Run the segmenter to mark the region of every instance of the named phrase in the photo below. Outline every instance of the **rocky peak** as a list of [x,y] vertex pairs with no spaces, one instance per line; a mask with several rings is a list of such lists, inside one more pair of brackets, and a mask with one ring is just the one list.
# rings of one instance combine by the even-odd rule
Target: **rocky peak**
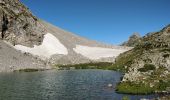
[[170,24],[168,25],[164,28],[161,30],[165,33],[170,33]]
[[1,39],[5,40],[13,44],[14,45],[19,44],[32,47],[33,45],[37,45],[41,44],[43,38],[43,34],[47,33],[44,31],[46,31],[42,24],[38,21],[40,20],[38,19],[33,15],[31,13],[28,9],[28,8],[23,5],[19,0],[0,0],[0,35]]
[[137,39],[141,37],[139,33],[136,32],[134,33],[130,36],[130,39],[136,39],[137,37]]
[[140,34],[136,32],[137,33],[133,33],[129,38],[129,40],[123,43],[122,46],[128,46],[133,47],[137,45],[138,43],[139,41],[140,43],[140,38],[141,38]]

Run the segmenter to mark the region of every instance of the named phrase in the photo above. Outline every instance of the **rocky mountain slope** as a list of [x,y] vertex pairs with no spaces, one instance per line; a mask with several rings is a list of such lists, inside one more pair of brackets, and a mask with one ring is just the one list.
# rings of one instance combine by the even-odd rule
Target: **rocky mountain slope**
[[18,0],[0,0],[0,22],[1,38],[9,42],[14,45],[19,44],[31,47],[33,47],[33,45],[37,45],[41,44],[41,43],[43,39],[43,34],[46,34],[45,28],[43,26],[38,20],[35,16],[33,16],[31,12]]
[[125,46],[132,47],[136,46],[140,41],[141,37],[139,33],[133,33],[133,35],[129,37],[129,40],[121,44],[121,46]]
[[21,52],[16,50],[11,46],[4,42],[5,41],[0,40],[0,72],[4,72],[3,71],[7,72],[21,69],[31,68],[35,69],[33,68],[38,69],[46,69],[51,68],[47,65],[49,64],[47,64],[43,61],[42,60],[32,56],[30,54],[26,53],[21,53]]
[[[124,88],[121,88],[126,85],[128,87],[129,85],[129,87],[138,85],[138,87],[133,87],[134,92],[135,90],[135,89],[139,91],[141,89],[143,89],[145,93],[149,92],[164,91],[162,90],[170,91],[170,25],[168,25],[168,26],[162,29],[161,31],[149,34],[143,37],[139,43],[131,50],[124,53],[119,56],[116,60],[115,66],[118,68],[125,70],[126,72],[120,85],[118,90],[122,92],[129,92],[131,93],[133,91],[128,91]],[[146,86],[148,90],[144,90],[144,89]]]
[[[0,49],[0,50],[4,52],[5,53],[0,54],[4,57],[0,57],[0,61],[2,61],[7,60],[5,61],[7,62],[1,62],[2,66],[1,70],[7,71],[11,66],[16,66],[12,68],[12,70],[22,68],[21,66],[24,68],[43,68],[41,67],[43,66],[57,64],[73,64],[77,63],[96,62],[100,61],[107,62],[114,62],[115,58],[120,54],[132,48],[130,48],[125,47],[108,45],[94,41],[86,39],[69,32],[63,30],[46,22],[39,19],[32,14],[27,7],[26,7],[18,0],[0,0],[0,31],[1,29],[0,35],[1,41],[0,41],[2,49]],[[33,67],[34,62],[33,61],[41,63],[40,66],[36,64],[36,67]],[[9,59],[13,62],[19,62],[16,64],[17,63],[12,63],[8,64],[7,61]],[[17,55],[22,55],[25,54],[29,56],[19,56]],[[23,62],[25,63],[26,67],[23,66]],[[14,55],[16,59],[12,59]],[[28,65],[26,63],[30,63],[30,65]],[[8,52],[8,56],[6,55]],[[21,57],[23,60],[20,59]],[[29,60],[32,59],[34,60]]]

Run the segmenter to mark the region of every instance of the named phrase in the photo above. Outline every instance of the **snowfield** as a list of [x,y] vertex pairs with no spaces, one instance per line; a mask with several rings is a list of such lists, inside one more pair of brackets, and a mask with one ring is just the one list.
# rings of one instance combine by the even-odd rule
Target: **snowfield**
[[96,60],[102,58],[113,57],[117,57],[119,54],[124,52],[128,50],[122,49],[113,49],[107,48],[95,47],[91,47],[79,45],[76,45],[76,48],[73,48],[73,49],[75,52],[80,54],[92,60]]
[[[49,59],[52,55],[57,54],[59,54],[68,55],[68,51],[66,47],[53,35],[50,33],[48,33],[44,35],[44,38],[42,44],[38,46],[36,45],[35,44],[33,48],[24,46],[22,45],[15,45],[14,48],[21,51],[22,52],[27,52],[33,55],[39,56],[42,59]],[[108,48],[96,47],[92,47],[80,45],[76,45],[76,47],[72,49],[77,53],[83,55],[83,56],[89,58],[87,59],[95,60],[103,58],[113,57],[117,57],[119,54],[124,52],[128,50],[124,49],[114,49]]]
[[33,48],[32,48],[21,45],[15,45],[14,48],[18,50],[21,50],[23,52],[27,52],[31,54],[36,55],[42,58],[49,58],[53,55],[56,54],[60,54],[67,55],[68,53],[67,48],[54,36],[50,33],[48,33],[44,35],[44,38],[42,44],[38,46],[36,45],[35,44]]

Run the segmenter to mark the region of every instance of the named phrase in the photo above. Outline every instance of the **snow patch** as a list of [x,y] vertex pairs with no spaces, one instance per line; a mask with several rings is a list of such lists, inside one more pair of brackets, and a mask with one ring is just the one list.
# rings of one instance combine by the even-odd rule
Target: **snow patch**
[[26,52],[30,53],[34,55],[36,55],[42,58],[42,57],[49,58],[53,55],[56,54],[60,54],[67,55],[68,53],[67,49],[55,36],[50,33],[48,33],[44,35],[44,38],[42,44],[38,46],[36,45],[35,44],[33,48],[32,48],[21,45],[15,45],[14,48],[18,50],[21,50],[22,52]]
[[125,52],[126,51],[128,50],[124,49],[112,49],[108,48],[96,47],[91,47],[79,45],[76,45],[76,48],[73,48],[73,49],[75,52],[80,54],[92,60],[96,60],[101,58],[116,57],[121,53]]

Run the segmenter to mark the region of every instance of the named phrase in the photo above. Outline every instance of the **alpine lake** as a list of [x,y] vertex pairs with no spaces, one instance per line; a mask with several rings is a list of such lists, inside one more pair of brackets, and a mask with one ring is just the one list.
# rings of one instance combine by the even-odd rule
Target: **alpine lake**
[[122,94],[116,93],[115,88],[116,84],[121,81],[120,80],[121,76],[122,78],[122,73],[120,72],[112,71],[108,70],[90,69],[83,69],[77,70],[73,69],[75,70],[50,70],[46,71],[30,72],[18,72],[4,73],[0,73],[0,100],[122,100],[122,98],[126,97],[130,100],[139,100],[143,98],[150,99],[156,97],[158,96],[156,95],[138,95]]

